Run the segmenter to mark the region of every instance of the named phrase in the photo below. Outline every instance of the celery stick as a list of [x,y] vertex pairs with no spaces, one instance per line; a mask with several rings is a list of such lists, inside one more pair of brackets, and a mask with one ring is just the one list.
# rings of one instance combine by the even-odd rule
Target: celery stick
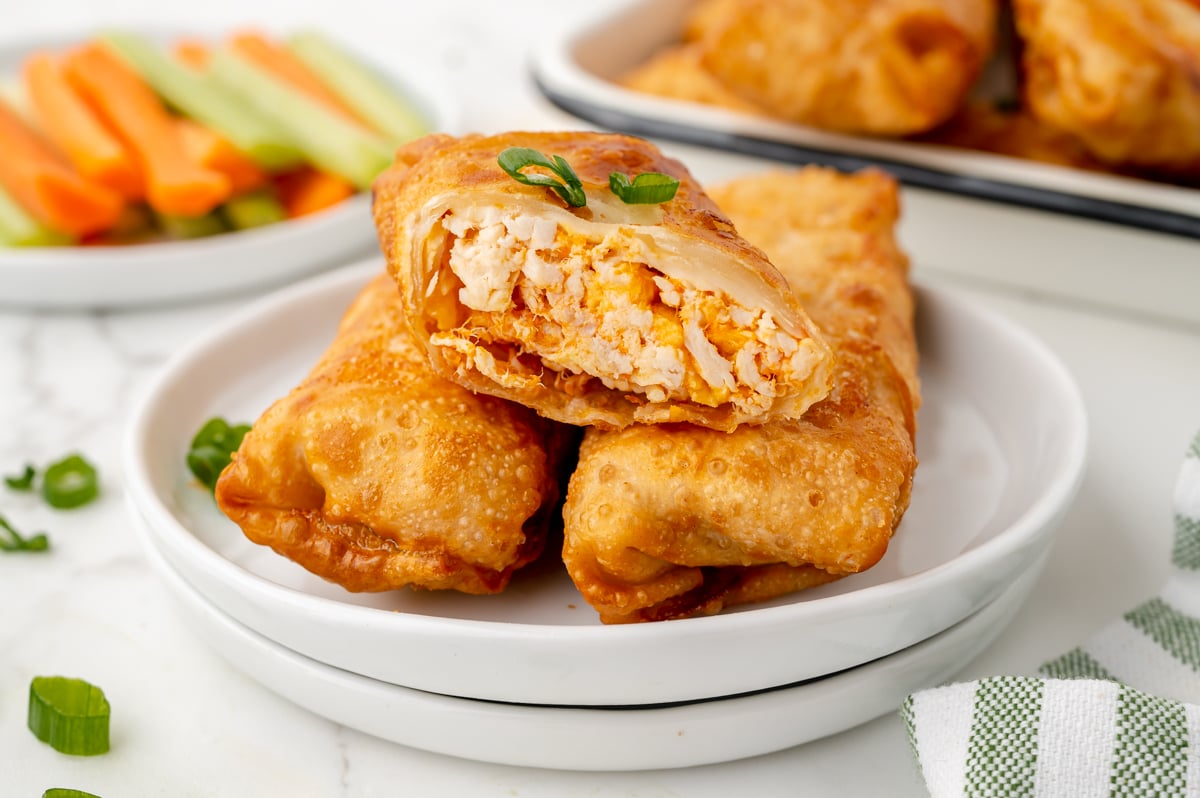
[[159,226],[168,237],[174,239],[195,239],[209,236],[229,231],[228,227],[223,219],[215,212],[211,212],[202,216],[190,217],[163,214],[155,212],[155,217]]
[[170,104],[186,115],[226,136],[234,145],[261,166],[272,172],[298,165],[303,159],[299,149],[286,130],[206,73],[195,70],[181,63],[144,38],[134,34],[111,32],[101,37],[102,41],[114,49]]
[[246,101],[261,109],[279,124],[285,126],[313,164],[324,170],[342,176],[360,189],[367,189],[378,174],[392,162],[391,151],[382,139],[328,111],[323,106],[227,48],[220,48],[212,54],[211,73],[229,89],[238,91]]
[[0,187],[0,245],[14,247],[67,245],[72,243],[72,239],[67,235],[50,229],[31,216],[4,190]]
[[363,119],[380,132],[394,145],[406,142],[429,132],[429,124],[415,108],[381,77],[345,50],[323,35],[314,31],[305,31],[292,35],[287,42],[289,49],[298,57],[325,83],[331,88]]
[[286,217],[285,211],[276,197],[270,191],[255,191],[233,197],[222,206],[222,213],[233,229],[237,230],[248,229],[283,221]]

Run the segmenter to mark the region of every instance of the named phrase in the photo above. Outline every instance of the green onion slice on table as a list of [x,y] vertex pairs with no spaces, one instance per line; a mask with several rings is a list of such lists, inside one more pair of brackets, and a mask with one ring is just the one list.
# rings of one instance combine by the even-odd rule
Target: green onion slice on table
[[[582,207],[586,205],[587,199],[580,179],[567,161],[560,156],[553,156],[553,161],[541,152],[531,148],[519,147],[510,147],[499,153],[498,163],[505,172],[515,180],[523,184],[547,187],[556,193],[571,207]],[[527,174],[520,171],[531,166],[543,167],[553,173],[559,180],[547,175],[537,174]]]
[[196,478],[210,490],[214,490],[221,471],[230,463],[232,453],[238,449],[250,428],[249,424],[230,425],[224,418],[216,417],[209,420],[202,426],[193,439],[186,457],[188,468]]
[[34,479],[36,475],[36,470],[32,464],[26,464],[23,471],[18,475],[10,475],[4,477],[4,481],[10,489],[18,491],[31,491],[33,488]]
[[45,533],[36,533],[27,537],[18,532],[4,517],[0,515],[0,551],[7,552],[40,552],[49,549],[49,542]]
[[612,172],[609,179],[610,190],[626,204],[657,204],[669,201],[675,196],[680,184],[679,180],[668,175],[655,172],[642,173],[630,180],[626,174],[619,172]]
[[94,500],[99,495],[99,483],[96,469],[79,454],[72,454],[61,460],[48,466],[43,476],[41,490],[43,498],[51,506],[58,509],[69,509],[81,506]]
[[28,726],[38,739],[49,744],[56,750],[66,754],[88,756],[106,753],[109,749],[110,706],[102,690],[80,679],[55,676],[34,677],[31,683],[29,697]]

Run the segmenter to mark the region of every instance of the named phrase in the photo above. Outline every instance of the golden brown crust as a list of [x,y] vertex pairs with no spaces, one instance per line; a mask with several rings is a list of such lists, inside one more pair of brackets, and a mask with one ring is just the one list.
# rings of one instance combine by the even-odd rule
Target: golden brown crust
[[684,43],[663,50],[622,77],[620,83],[629,89],[668,98],[691,101],[755,115],[770,116],[764,109],[729,88],[707,70],[703,63],[703,49],[694,43]]
[[705,0],[697,4],[685,23],[685,50],[655,65],[648,75],[634,75],[645,90],[694,101],[767,109],[772,116],[829,130],[877,135],[906,135],[926,131],[952,116],[993,50],[997,7],[995,0]]
[[[375,217],[390,272],[399,284],[415,335],[436,372],[470,389],[517,401],[559,421],[616,428],[630,424],[687,421],[725,430],[779,415],[793,416],[827,393],[831,356],[814,325],[762,252],[744,240],[681,163],[666,156],[644,139],[614,134],[513,132],[494,136],[428,137],[398,150],[396,163],[375,182]],[[812,357],[811,373],[779,387],[778,399],[765,411],[750,412],[729,403],[709,404],[689,397],[659,398],[612,385],[627,376],[619,371],[584,373],[597,378],[583,383],[566,379],[572,375],[544,359],[533,369],[526,362],[538,363],[532,340],[521,337],[517,351],[487,352],[488,363],[480,364],[468,347],[483,348],[503,336],[505,340],[522,335],[471,314],[462,299],[462,282],[448,268],[455,239],[442,221],[465,209],[481,212],[499,209],[587,229],[620,230],[625,238],[689,272],[683,279],[696,278],[754,306],[771,310],[778,325],[799,340]],[[586,208],[571,209],[547,188],[520,184],[499,168],[497,156],[514,145],[565,158],[578,175],[590,199]],[[666,173],[681,181],[674,199],[658,205],[625,206],[608,190],[609,175],[615,171],[631,176],[648,172]],[[457,333],[469,323],[483,325],[460,349],[434,337],[448,330]],[[666,274],[668,266],[656,261],[649,266]],[[572,260],[559,263],[568,274]]]
[[1044,122],[1076,137],[1096,158],[1113,165],[1126,165],[1186,174],[1200,172],[1200,8],[1187,0],[1017,0],[1014,4],[1015,22],[1023,43],[1024,96],[1027,106]]
[[684,425],[586,433],[565,506],[564,560],[575,583],[606,623],[642,621],[712,613],[734,604],[763,600],[867,569],[881,557],[908,504],[915,466],[915,412],[920,400],[906,260],[892,236],[898,207],[894,182],[876,171],[849,177],[811,167],[798,173],[777,173],[736,181],[711,193],[749,238],[765,248],[832,341],[840,360],[833,393],[798,420],[780,421],[723,434]]
[[920,137],[920,141],[992,153],[1081,169],[1112,171],[1087,152],[1086,148],[1073,136],[1042,122],[1026,110],[1003,111],[990,104],[974,103],[965,106],[945,124]]
[[555,427],[529,411],[489,397],[480,397],[432,375],[404,326],[395,284],[383,273],[369,284],[347,311],[334,341],[305,380],[258,419],[217,484],[216,497],[220,508],[256,543],[268,546],[320,576],[353,591],[383,591],[407,586],[489,594],[503,589],[514,571],[540,553],[558,494],[556,470],[561,440]]

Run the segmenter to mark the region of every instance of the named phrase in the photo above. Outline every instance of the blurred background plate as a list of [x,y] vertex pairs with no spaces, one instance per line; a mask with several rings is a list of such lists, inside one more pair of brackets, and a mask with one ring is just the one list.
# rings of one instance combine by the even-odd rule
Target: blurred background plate
[[[200,239],[119,246],[93,246],[0,248],[0,308],[86,309],[134,307],[176,303],[234,294],[276,285],[360,258],[378,250],[368,191],[315,214],[258,228],[224,233]],[[431,131],[458,132],[459,111],[451,95],[426,70],[419,75],[393,74],[379,70],[427,118]],[[94,34],[81,32],[76,35],[0,45],[0,82],[11,82],[19,73],[21,63],[32,51],[62,51]],[[147,32],[156,41],[169,42],[175,34]]]
[[624,88],[615,80],[664,46],[679,40],[684,18],[695,0],[631,0],[593,13],[559,39],[542,43],[532,56],[534,80],[551,103],[589,124],[686,146],[667,149],[693,166],[704,162],[703,151],[720,151],[714,162],[735,156],[745,162],[739,169],[764,168],[771,163],[830,165],[848,172],[879,165],[901,180],[905,188],[901,238],[909,252],[920,253],[918,267],[997,286],[1042,292],[1070,301],[1200,327],[1200,258],[1200,190],[930,143],[838,134],[707,105],[644,94]]
[[1077,489],[1085,459],[1086,421],[1077,388],[1062,366],[1033,336],[943,290],[919,288],[917,322],[923,392],[917,446],[922,462],[915,479],[911,505],[884,558],[872,569],[837,582],[709,617],[604,627],[581,597],[553,552],[518,573],[503,594],[477,597],[449,591],[348,592],[246,538],[188,473],[183,458],[194,432],[211,416],[250,421],[297,383],[328,345],[343,309],[383,263],[377,259],[287,288],[250,306],[173,359],[159,374],[132,416],[123,458],[129,502],[163,555],[209,602],[256,633],[312,659],[385,682],[447,695],[522,703],[569,705],[654,704],[740,694],[822,676],[890,654],[943,631],[990,603],[1049,548],[1053,531]]
[[695,0],[636,0],[619,11],[593,20],[562,40],[546,44],[534,55],[533,72],[540,88],[551,101],[573,114],[602,126],[650,137],[703,145],[800,164],[818,163],[850,171],[873,165],[883,167],[907,185],[1063,213],[1200,239],[1200,190],[924,142],[842,134],[697,103],[660,97],[624,88],[617,79],[669,44],[680,41],[685,15]]

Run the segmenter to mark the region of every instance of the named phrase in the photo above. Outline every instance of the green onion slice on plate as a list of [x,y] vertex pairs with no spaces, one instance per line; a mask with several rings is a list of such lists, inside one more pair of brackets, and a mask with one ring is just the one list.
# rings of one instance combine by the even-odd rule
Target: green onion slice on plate
[[99,483],[96,469],[79,454],[72,454],[59,461],[48,466],[43,476],[41,490],[43,498],[51,506],[58,509],[69,509],[79,507],[92,501],[99,495]]
[[[548,187],[556,193],[571,207],[582,207],[586,205],[587,199],[581,181],[567,161],[560,156],[555,155],[552,162],[545,154],[531,148],[517,147],[510,147],[501,152],[497,162],[508,175],[522,184]],[[531,166],[542,167],[552,172],[559,180],[547,175],[537,174],[527,174],[520,171]]]
[[186,457],[188,468],[196,478],[210,490],[214,490],[221,471],[230,464],[232,453],[238,449],[250,428],[249,424],[230,425],[224,418],[214,417],[207,421],[200,429],[194,437]]
[[83,680],[56,676],[34,678],[31,683],[29,697],[28,726],[38,739],[49,744],[56,750],[66,754],[88,756],[106,753],[109,749],[110,705],[100,689]]
[[80,790],[65,788],[49,788],[43,794],[42,798],[100,798],[91,793]]
[[610,190],[626,204],[657,204],[669,201],[675,196],[680,184],[679,180],[668,175],[655,172],[642,173],[630,180],[626,174],[619,172],[612,172],[609,179]]

